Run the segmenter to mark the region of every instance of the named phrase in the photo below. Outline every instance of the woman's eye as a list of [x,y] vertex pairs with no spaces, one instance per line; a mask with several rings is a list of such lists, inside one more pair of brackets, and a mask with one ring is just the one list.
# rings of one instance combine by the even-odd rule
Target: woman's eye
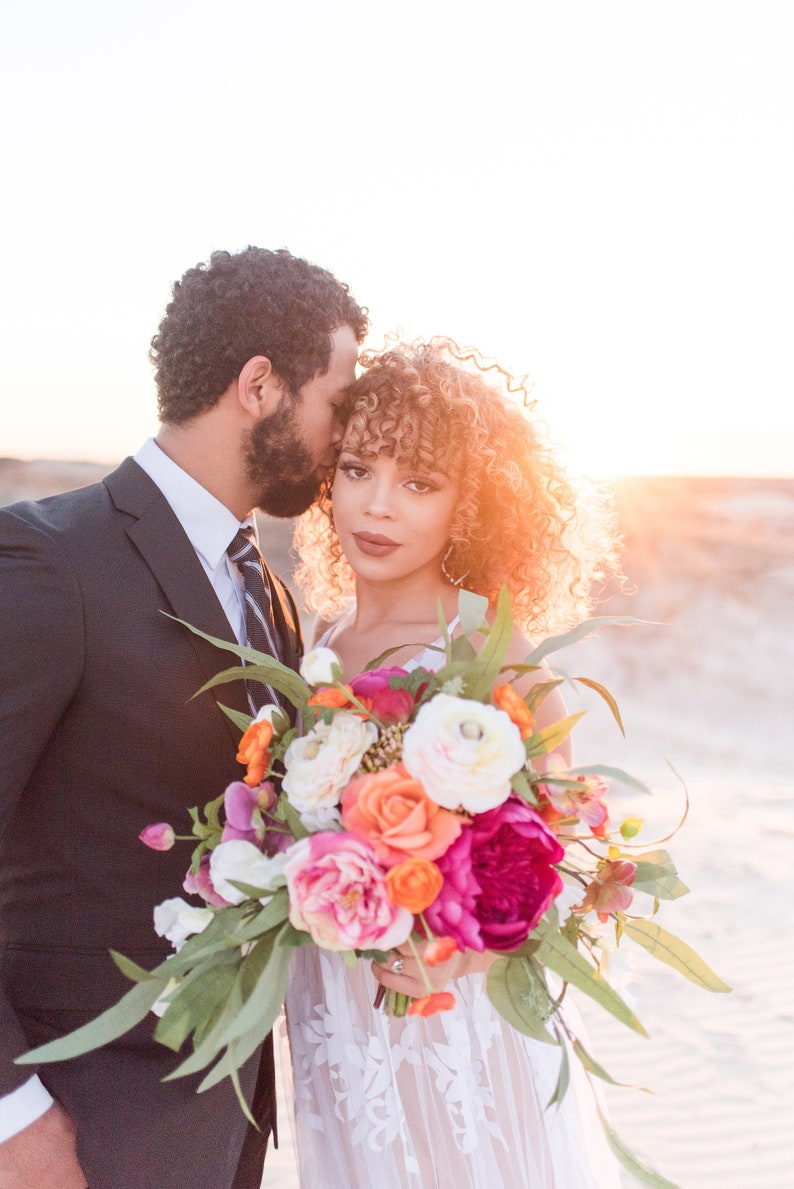
[[418,494],[423,495],[431,493],[437,489],[433,483],[424,479],[415,478],[407,481],[408,488]]
[[368,473],[365,467],[361,465],[349,462],[343,462],[339,464],[339,469],[345,473],[349,478],[356,480],[366,478]]

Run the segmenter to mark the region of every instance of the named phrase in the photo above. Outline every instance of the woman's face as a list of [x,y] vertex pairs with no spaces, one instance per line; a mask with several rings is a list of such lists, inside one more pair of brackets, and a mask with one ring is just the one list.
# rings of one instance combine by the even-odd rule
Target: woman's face
[[399,459],[380,454],[362,457],[343,444],[333,484],[333,508],[334,524],[343,551],[356,576],[372,581],[393,580],[422,572],[434,576],[440,573],[458,500],[459,484],[443,472],[424,470]]

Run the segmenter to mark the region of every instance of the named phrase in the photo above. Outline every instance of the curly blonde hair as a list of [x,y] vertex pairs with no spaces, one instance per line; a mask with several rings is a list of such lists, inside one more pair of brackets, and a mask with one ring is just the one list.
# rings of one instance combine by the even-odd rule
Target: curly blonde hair
[[[440,470],[458,482],[460,494],[444,568],[448,577],[461,579],[465,588],[495,600],[503,583],[509,588],[516,625],[528,636],[562,630],[590,614],[596,584],[617,572],[617,539],[610,498],[592,484],[588,492],[574,486],[553,454],[542,422],[526,413],[532,406],[526,384],[469,348],[462,349],[451,339],[436,337],[427,342],[398,343],[381,352],[365,352],[361,361],[364,371],[351,388],[345,446],[364,459],[381,452],[427,472]],[[295,547],[300,561],[294,576],[308,608],[328,621],[336,617],[354,592],[354,575],[341,550],[333,524],[330,479],[316,504],[296,522]]]

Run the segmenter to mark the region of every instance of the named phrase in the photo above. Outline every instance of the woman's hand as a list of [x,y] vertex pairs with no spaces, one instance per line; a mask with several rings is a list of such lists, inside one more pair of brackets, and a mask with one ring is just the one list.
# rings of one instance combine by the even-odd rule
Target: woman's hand
[[[429,993],[419,965],[410,944],[407,942],[392,952],[386,964],[372,963],[372,970],[378,982],[387,988],[419,999]],[[456,950],[448,960],[434,966],[423,965],[433,993],[444,990],[449,982],[470,973],[487,971],[499,955],[488,951],[481,953],[469,950],[462,953]],[[414,943],[417,951],[422,954],[429,943],[422,941]]]

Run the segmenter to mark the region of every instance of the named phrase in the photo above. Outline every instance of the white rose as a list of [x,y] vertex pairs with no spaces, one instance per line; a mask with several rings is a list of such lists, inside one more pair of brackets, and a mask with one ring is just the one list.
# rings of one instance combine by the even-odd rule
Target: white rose
[[[272,891],[286,883],[283,870],[286,859],[281,854],[271,858],[265,855],[251,842],[241,839],[233,839],[219,844],[212,852],[210,858],[210,876],[215,891],[230,903],[237,905],[250,897],[233,885],[232,881],[246,884],[259,889]],[[271,896],[266,895],[260,898],[262,903],[267,903]]]
[[178,951],[189,937],[203,931],[213,918],[214,914],[211,909],[195,907],[181,898],[171,898],[154,907],[154,927],[157,934],[168,939],[174,947]]
[[377,729],[373,723],[346,712],[337,712],[330,723],[320,721],[308,735],[294,740],[287,750],[284,760],[286,772],[282,785],[291,805],[302,815],[307,814],[305,823],[309,829],[323,828],[339,820],[338,805],[342,792],[360,765],[361,758],[378,737]]
[[318,647],[307,653],[304,657],[300,667],[300,674],[307,683],[312,686],[327,686],[333,684],[335,679],[334,668],[341,672],[341,667],[338,655],[331,649],[324,647]]
[[460,807],[474,814],[488,810],[504,802],[511,793],[510,778],[525,765],[526,753],[519,729],[503,710],[476,701],[438,694],[421,708],[414,723],[408,728],[403,741],[403,762],[410,775],[421,782],[428,796],[444,808],[455,810]]

